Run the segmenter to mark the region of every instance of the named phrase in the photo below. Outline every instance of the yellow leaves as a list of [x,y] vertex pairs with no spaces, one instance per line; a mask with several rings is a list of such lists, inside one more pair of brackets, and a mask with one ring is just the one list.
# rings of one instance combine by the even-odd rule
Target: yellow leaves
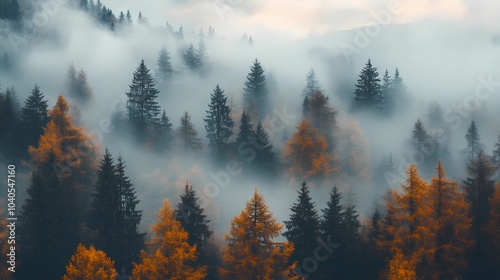
[[93,279],[98,280],[114,280],[118,275],[114,267],[114,261],[107,257],[103,251],[97,250],[92,246],[87,249],[84,245],[79,244],[75,253],[71,258],[70,262],[66,267],[66,273],[62,279],[67,280]]
[[206,275],[206,267],[194,267],[189,265],[190,262],[195,261],[197,257],[196,246],[190,246],[187,241],[189,235],[184,230],[181,225],[174,217],[174,211],[171,207],[169,201],[165,199],[164,205],[159,211],[157,223],[152,227],[155,235],[149,244],[153,252],[149,254],[143,250],[141,253],[141,264],[133,264],[132,279],[190,279],[195,280],[200,279],[204,279]]

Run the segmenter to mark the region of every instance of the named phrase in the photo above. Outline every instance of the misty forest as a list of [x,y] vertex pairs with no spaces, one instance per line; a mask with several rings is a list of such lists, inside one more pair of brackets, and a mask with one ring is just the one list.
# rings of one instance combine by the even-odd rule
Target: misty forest
[[379,279],[402,280],[431,279],[500,279],[500,67],[500,35],[497,2],[464,0],[420,1],[332,1],[152,0],[0,0],[0,209],[0,279]]

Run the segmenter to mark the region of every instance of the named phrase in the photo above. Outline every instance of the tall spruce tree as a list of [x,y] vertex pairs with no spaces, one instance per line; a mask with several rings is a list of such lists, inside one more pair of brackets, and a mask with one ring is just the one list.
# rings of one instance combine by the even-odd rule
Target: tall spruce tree
[[[329,200],[325,209],[322,209],[322,217],[320,223],[321,235],[322,241],[337,243],[340,247],[343,240],[343,233],[342,229],[343,223],[343,216],[344,208],[341,203],[342,196],[337,187],[335,186],[331,189]],[[330,252],[330,257],[320,264],[320,272],[324,279],[334,279],[339,276],[342,264],[337,247],[336,252]]]
[[255,132],[252,125],[250,118],[250,116],[243,109],[243,111],[240,118],[240,122],[239,131],[236,140],[236,145],[239,150],[242,146],[248,145],[253,141],[252,137],[256,136],[255,135]]
[[377,107],[380,100],[380,83],[379,74],[376,67],[373,67],[370,59],[369,59],[362,70],[357,81],[356,88],[354,92],[354,101],[356,105],[360,108],[365,107]]
[[264,72],[265,72],[259,61],[255,59],[246,78],[244,89],[244,105],[250,115],[254,119],[259,120],[263,120],[267,111],[268,99],[268,89],[266,83],[266,78]]
[[306,77],[306,85],[303,91],[304,95],[307,97],[312,97],[313,94],[318,91],[321,91],[321,88],[318,80],[317,79],[316,74],[313,68],[311,68]]
[[168,80],[171,76],[173,72],[172,66],[170,62],[171,58],[168,51],[167,50],[165,45],[163,45],[158,55],[157,64],[156,75],[157,79],[158,79],[163,82]]
[[188,47],[183,55],[183,59],[185,63],[188,67],[189,69],[194,71],[199,69],[201,66],[200,58],[199,58],[198,54],[195,49],[192,43],[189,47]]
[[187,111],[186,111],[180,119],[180,125],[177,130],[177,135],[181,140],[182,144],[186,151],[200,151],[203,147],[203,143],[202,145],[201,139],[198,138],[198,134],[191,120],[191,117]]
[[317,242],[316,240],[320,234],[320,223],[318,214],[315,208],[315,205],[310,196],[310,192],[305,181],[302,181],[301,188],[297,191],[298,195],[297,202],[293,204],[291,208],[290,220],[285,222],[286,230],[283,234],[287,239],[290,242],[294,244],[295,249],[290,258],[290,262],[294,262],[296,261],[300,264],[307,258],[313,255],[314,250],[317,246]]
[[256,156],[255,160],[256,168],[261,174],[266,174],[271,175],[275,174],[277,167],[277,163],[276,154],[273,146],[270,140],[268,135],[263,127],[261,122],[258,122],[254,137],[251,139],[256,142],[252,144],[256,149]]
[[475,243],[473,248],[469,255],[469,267],[468,276],[472,279],[488,279],[486,275],[484,234],[483,229],[487,223],[489,218],[490,206],[489,201],[494,193],[494,182],[491,177],[493,176],[496,170],[496,166],[492,162],[490,157],[486,155],[481,149],[473,161],[471,158],[467,164],[467,170],[468,176],[464,183],[466,196],[466,200],[470,205],[469,214],[472,219],[471,236]]
[[153,78],[143,59],[133,74],[132,83],[129,87],[130,89],[126,94],[128,98],[127,107],[129,120],[136,130],[139,138],[147,136],[150,129],[153,129],[158,121],[158,116],[160,113],[160,107],[156,101],[159,92],[154,83]]
[[40,137],[43,133],[43,129],[46,125],[48,121],[48,111],[47,109],[48,105],[46,100],[38,85],[35,86],[30,95],[26,100],[24,106],[21,111],[21,125],[26,143],[23,144],[26,150],[29,145],[35,145],[38,141]]
[[180,196],[181,202],[177,204],[177,208],[175,212],[175,217],[180,223],[183,228],[188,234],[188,242],[190,246],[196,245],[196,250],[201,254],[198,258],[198,264],[203,265],[207,263],[206,254],[207,252],[205,251],[207,243],[213,233],[209,228],[208,223],[210,222],[198,202],[198,198],[193,187],[186,184],[183,192]]
[[230,116],[231,110],[227,104],[227,98],[224,94],[224,92],[218,84],[211,95],[211,101],[208,107],[210,108],[206,111],[206,115],[204,119],[205,123],[205,128],[207,132],[207,137],[210,141],[209,146],[211,147],[212,151],[216,157],[221,158],[228,151],[229,143],[228,141],[232,134],[232,130],[234,123]]
[[387,69],[386,69],[382,78],[382,82],[381,87],[379,99],[378,106],[379,109],[384,112],[389,112],[392,108],[393,103],[392,102],[392,90],[393,86],[392,81]]
[[466,150],[465,150],[469,157],[472,161],[474,160],[482,146],[480,142],[480,138],[477,126],[476,125],[475,121],[472,121],[469,127],[465,136],[465,138],[467,142],[467,146]]

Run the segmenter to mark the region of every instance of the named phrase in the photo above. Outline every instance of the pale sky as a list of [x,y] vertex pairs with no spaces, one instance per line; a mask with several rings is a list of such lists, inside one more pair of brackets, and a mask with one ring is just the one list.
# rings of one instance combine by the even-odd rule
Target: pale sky
[[[128,0],[106,0],[102,1],[109,6],[117,13],[121,10],[130,9],[135,18],[140,9],[153,25],[162,25],[168,21],[175,26],[183,24],[186,30],[193,29],[206,28],[211,25],[224,34],[239,34],[245,32],[250,34],[258,32],[281,33],[294,37],[301,38],[330,31],[343,30],[374,24],[375,20],[374,14],[383,14],[390,11],[390,23],[401,23],[416,22],[429,19],[450,20],[456,20],[493,27],[499,23],[498,16],[493,12],[500,10],[500,1],[492,0],[475,1],[471,0],[352,0],[227,0],[150,0],[146,1]],[[390,9],[390,5],[398,7],[397,9]]]

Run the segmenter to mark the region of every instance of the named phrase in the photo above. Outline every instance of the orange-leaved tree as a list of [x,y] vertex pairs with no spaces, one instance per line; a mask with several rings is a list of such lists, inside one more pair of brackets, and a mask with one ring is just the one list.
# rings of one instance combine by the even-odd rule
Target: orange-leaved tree
[[394,237],[391,243],[391,250],[394,256],[400,251],[403,258],[415,264],[417,276],[425,278],[431,273],[430,268],[432,267],[435,250],[435,236],[434,229],[436,226],[432,216],[432,209],[429,204],[429,185],[421,179],[416,166],[412,164],[406,172],[407,178],[406,183],[401,185],[402,189],[402,193],[393,193],[394,205],[389,208],[394,212],[394,224],[392,227]]
[[297,176],[301,178],[306,178],[310,176],[322,176],[330,174],[333,171],[331,166],[332,162],[332,157],[327,150],[328,144],[326,138],[318,133],[318,129],[312,129],[310,121],[303,120],[297,125],[297,130],[290,138],[285,145],[283,155],[283,160],[288,166],[286,172],[293,176]]
[[141,263],[137,264],[133,264],[132,279],[142,280],[169,279],[188,279],[193,280],[204,279],[206,276],[206,266],[198,267],[192,266],[197,257],[196,245],[191,246],[188,242],[188,235],[179,222],[174,218],[174,209],[172,209],[168,200],[164,200],[164,206],[160,209],[157,222],[152,228],[155,235],[148,244],[151,252],[141,251]]
[[66,267],[66,273],[62,278],[62,280],[78,280],[83,279],[106,280],[114,280],[118,275],[114,266],[114,262],[101,250],[97,250],[91,245],[88,249],[81,244],[79,244],[74,255],[71,258],[70,262]]
[[430,204],[432,208],[432,217],[434,220],[434,226],[433,230],[435,234],[436,242],[435,262],[436,268],[433,276],[439,279],[458,279],[465,271],[467,263],[465,254],[466,250],[472,246],[472,242],[469,238],[469,233],[472,221],[468,216],[469,205],[466,203],[464,194],[459,192],[458,183],[445,177],[445,170],[440,160],[436,168],[437,176],[432,178],[430,186]]
[[289,266],[288,260],[294,249],[292,244],[287,242],[277,242],[273,240],[280,235],[283,226],[274,216],[266,204],[262,195],[255,190],[252,198],[246,203],[246,207],[241,211],[240,215],[234,217],[231,222],[231,226],[229,234],[225,234],[225,238],[228,243],[227,247],[223,250],[223,264],[219,271],[222,279],[260,280],[269,279],[299,279],[297,274],[294,271],[296,264]]

